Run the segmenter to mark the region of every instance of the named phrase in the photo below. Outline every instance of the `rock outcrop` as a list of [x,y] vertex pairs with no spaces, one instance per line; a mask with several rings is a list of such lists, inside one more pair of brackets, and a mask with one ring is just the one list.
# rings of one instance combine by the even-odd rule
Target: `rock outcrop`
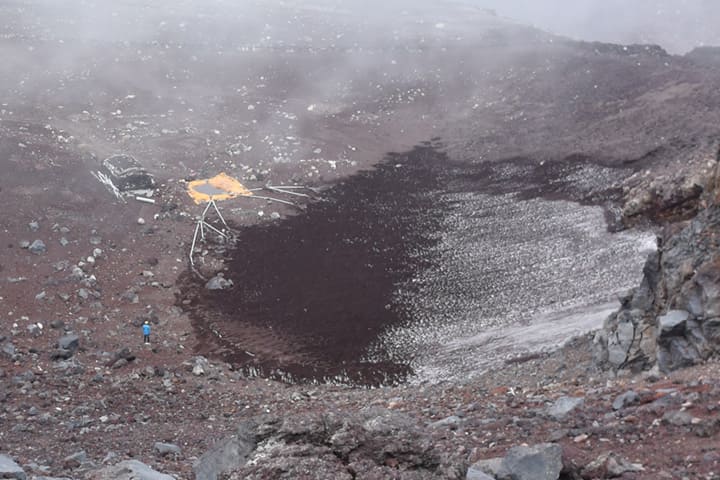
[[622,308],[606,320],[604,328],[595,337],[597,363],[617,369],[626,368],[641,370],[656,366],[664,372],[696,364],[720,352],[720,221],[720,200],[719,173],[717,167],[705,182],[702,195],[697,200],[698,214],[688,222],[667,224],[658,239],[658,250],[650,255],[643,270],[643,279],[641,285],[621,299]]
[[[227,438],[200,458],[194,469],[196,478],[212,480],[231,474],[231,479],[290,478],[302,478],[310,472],[317,478],[351,479],[362,473],[367,478],[380,478],[427,479],[431,478],[458,479],[463,478],[466,467],[462,458],[451,458],[435,450],[432,439],[420,423],[406,414],[379,408],[367,408],[358,412],[341,417],[331,413],[279,418],[268,417],[255,419],[242,423],[235,434]],[[399,470],[404,472],[401,478],[395,476]]]

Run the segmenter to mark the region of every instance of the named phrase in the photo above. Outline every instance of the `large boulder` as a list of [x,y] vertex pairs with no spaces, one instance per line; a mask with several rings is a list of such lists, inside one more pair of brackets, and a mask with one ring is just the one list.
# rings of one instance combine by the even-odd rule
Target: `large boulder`
[[193,467],[196,480],[215,480],[245,465],[256,446],[256,433],[258,426],[257,422],[250,420],[240,424],[235,433],[221,441],[200,457]]
[[47,249],[45,244],[42,240],[38,239],[36,239],[28,246],[28,250],[33,253],[37,255],[40,255],[45,253]]
[[79,347],[79,336],[71,333],[63,336],[58,339],[57,343],[57,347],[61,349],[70,351],[75,352]]
[[10,457],[4,454],[0,454],[0,478],[7,479],[26,480],[26,475],[23,469]]
[[557,420],[563,420],[572,412],[584,404],[584,398],[580,397],[569,397],[565,396],[557,399],[547,410],[547,415]]
[[501,468],[503,458],[491,458],[489,459],[479,460],[470,466],[466,474],[466,480],[494,480]]
[[87,477],[91,480],[175,480],[176,477],[156,471],[147,465],[137,460],[128,460],[119,463],[116,465],[107,467],[90,473]]
[[230,288],[233,286],[232,280],[225,279],[222,274],[218,274],[212,278],[206,283],[205,288],[209,290],[222,290]]
[[558,480],[563,466],[562,459],[562,447],[557,444],[539,444],[532,446],[520,446],[511,448],[503,460],[497,475],[498,480]]
[[432,434],[417,420],[400,412],[377,408],[369,408],[354,412],[320,414],[289,415],[283,418],[261,417],[241,424],[237,432],[217,445],[201,457],[194,468],[197,480],[214,480],[228,476],[233,480],[249,478],[278,478],[278,472],[283,472],[283,478],[304,478],[308,472],[313,472],[313,478],[352,479],[354,472],[362,472],[364,478],[395,478],[398,471],[413,472],[402,478],[438,478],[459,480],[465,477],[466,467],[464,455],[447,455],[436,450]]

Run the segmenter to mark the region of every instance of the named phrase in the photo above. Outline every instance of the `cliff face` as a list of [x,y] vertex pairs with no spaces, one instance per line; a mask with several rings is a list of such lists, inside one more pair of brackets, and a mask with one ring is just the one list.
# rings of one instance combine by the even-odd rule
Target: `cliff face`
[[687,180],[678,177],[671,184],[675,189],[667,189],[666,196],[659,196],[651,185],[646,185],[641,196],[648,199],[645,212],[653,211],[657,218],[677,218],[682,213],[697,212],[693,219],[666,224],[658,238],[658,248],[647,260],[641,285],[623,297],[621,309],[606,320],[604,328],[595,335],[596,360],[599,364],[616,369],[629,368],[635,370],[647,369],[656,365],[663,372],[696,364],[720,353],[720,234],[720,172],[716,159],[705,164],[703,171]]

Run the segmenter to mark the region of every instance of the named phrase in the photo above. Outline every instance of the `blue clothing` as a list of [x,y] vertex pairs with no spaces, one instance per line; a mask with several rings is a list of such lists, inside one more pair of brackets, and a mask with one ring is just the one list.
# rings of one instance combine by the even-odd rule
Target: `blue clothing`
[[151,328],[149,324],[144,324],[143,327],[143,335],[147,336],[150,335]]

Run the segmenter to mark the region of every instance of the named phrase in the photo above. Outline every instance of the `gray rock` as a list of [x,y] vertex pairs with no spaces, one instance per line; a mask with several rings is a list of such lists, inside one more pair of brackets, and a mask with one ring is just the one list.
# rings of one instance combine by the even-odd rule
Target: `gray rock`
[[29,251],[33,253],[38,255],[43,254],[45,253],[47,249],[45,244],[42,240],[36,239],[28,246]]
[[17,352],[15,346],[10,342],[4,342],[0,348],[0,353],[7,358],[11,360],[15,359]]
[[7,479],[26,480],[26,475],[23,469],[10,457],[4,454],[0,454],[0,478]]
[[596,460],[588,464],[583,470],[583,475],[588,477],[597,478],[614,478],[622,476],[624,473],[635,472],[641,472],[645,470],[641,464],[634,464],[611,452],[600,455]]
[[428,426],[431,428],[449,428],[452,430],[456,429],[462,423],[462,419],[455,415],[453,415],[448,417],[432,423]]
[[112,368],[117,369],[119,369],[125,366],[129,363],[127,359],[121,358],[119,359],[113,363]]
[[686,323],[690,316],[689,312],[682,310],[671,310],[667,314],[659,316],[657,322],[658,322],[659,338],[670,336],[682,335],[685,331]]
[[676,411],[672,411],[666,412],[663,416],[663,422],[678,426],[683,426],[692,424],[692,415],[685,411],[678,410]]
[[624,322],[618,324],[614,331],[609,334],[607,347],[608,351],[608,362],[613,366],[618,367],[625,363],[635,337],[635,327],[633,323],[629,322]]
[[612,406],[614,410],[619,410],[627,406],[635,404],[639,402],[639,396],[635,391],[630,390],[622,394],[615,398],[613,402]]
[[567,417],[567,415],[577,408],[584,404],[584,398],[580,397],[568,397],[564,396],[557,399],[554,404],[547,409],[547,415],[557,420],[562,420]]
[[89,478],[93,480],[175,480],[174,476],[157,472],[147,465],[136,460],[126,460],[114,466],[106,467],[91,474]]
[[78,266],[74,266],[71,273],[68,277],[71,280],[78,281],[82,280],[85,276],[85,274],[83,270],[79,267]]
[[258,425],[252,420],[241,423],[234,434],[226,438],[217,444],[210,450],[201,456],[196,463],[193,468],[196,480],[217,480],[221,475],[232,471],[242,466],[246,463],[256,446],[256,437],[255,432]]
[[72,469],[80,467],[84,463],[88,461],[87,455],[85,451],[80,451],[68,456],[63,459],[63,465],[65,468]]
[[641,472],[646,469],[638,463],[630,463],[625,459],[616,455],[612,455],[608,458],[607,465],[607,473],[612,478],[618,477],[625,473],[632,472]]
[[36,221],[31,221],[28,225],[28,226],[32,232],[35,232],[39,230],[40,226],[38,222]]
[[70,351],[71,350],[60,349],[56,349],[52,351],[50,355],[52,360],[56,361],[57,360],[66,360],[70,359],[73,355],[74,352]]
[[154,449],[156,453],[157,453],[161,456],[165,456],[170,455],[177,456],[181,455],[181,449],[176,445],[167,443],[157,442],[154,445]]
[[680,368],[691,366],[699,363],[702,359],[696,345],[687,338],[683,336],[672,336],[658,339],[657,364],[661,372],[668,372]]
[[468,480],[495,480],[495,477],[489,475],[482,471],[475,468],[475,465],[472,465],[467,471],[465,479]]
[[60,246],[66,247],[69,243],[69,242],[65,237],[61,237],[59,241],[59,243],[62,245]]
[[224,278],[222,275],[217,275],[212,278],[206,283],[205,288],[209,290],[221,290],[229,288],[233,286],[233,282]]
[[562,449],[560,445],[556,444],[540,444],[528,447],[521,446],[511,448],[503,459],[500,469],[497,475],[498,480],[558,480],[561,471],[563,466],[562,459]]
[[[467,473],[466,480],[481,480],[494,479],[500,470],[502,465],[503,458],[498,457],[489,459],[480,460],[471,465]],[[486,476],[484,478],[481,474]]]
[[26,240],[20,240],[19,243],[20,248],[24,249],[28,249],[30,245],[30,242]]
[[57,347],[60,349],[66,350],[74,353],[79,347],[79,336],[75,334],[70,333],[59,338],[57,342]]
[[42,326],[36,323],[34,323],[29,325],[26,328],[27,332],[32,336],[36,337],[41,335],[43,331]]

